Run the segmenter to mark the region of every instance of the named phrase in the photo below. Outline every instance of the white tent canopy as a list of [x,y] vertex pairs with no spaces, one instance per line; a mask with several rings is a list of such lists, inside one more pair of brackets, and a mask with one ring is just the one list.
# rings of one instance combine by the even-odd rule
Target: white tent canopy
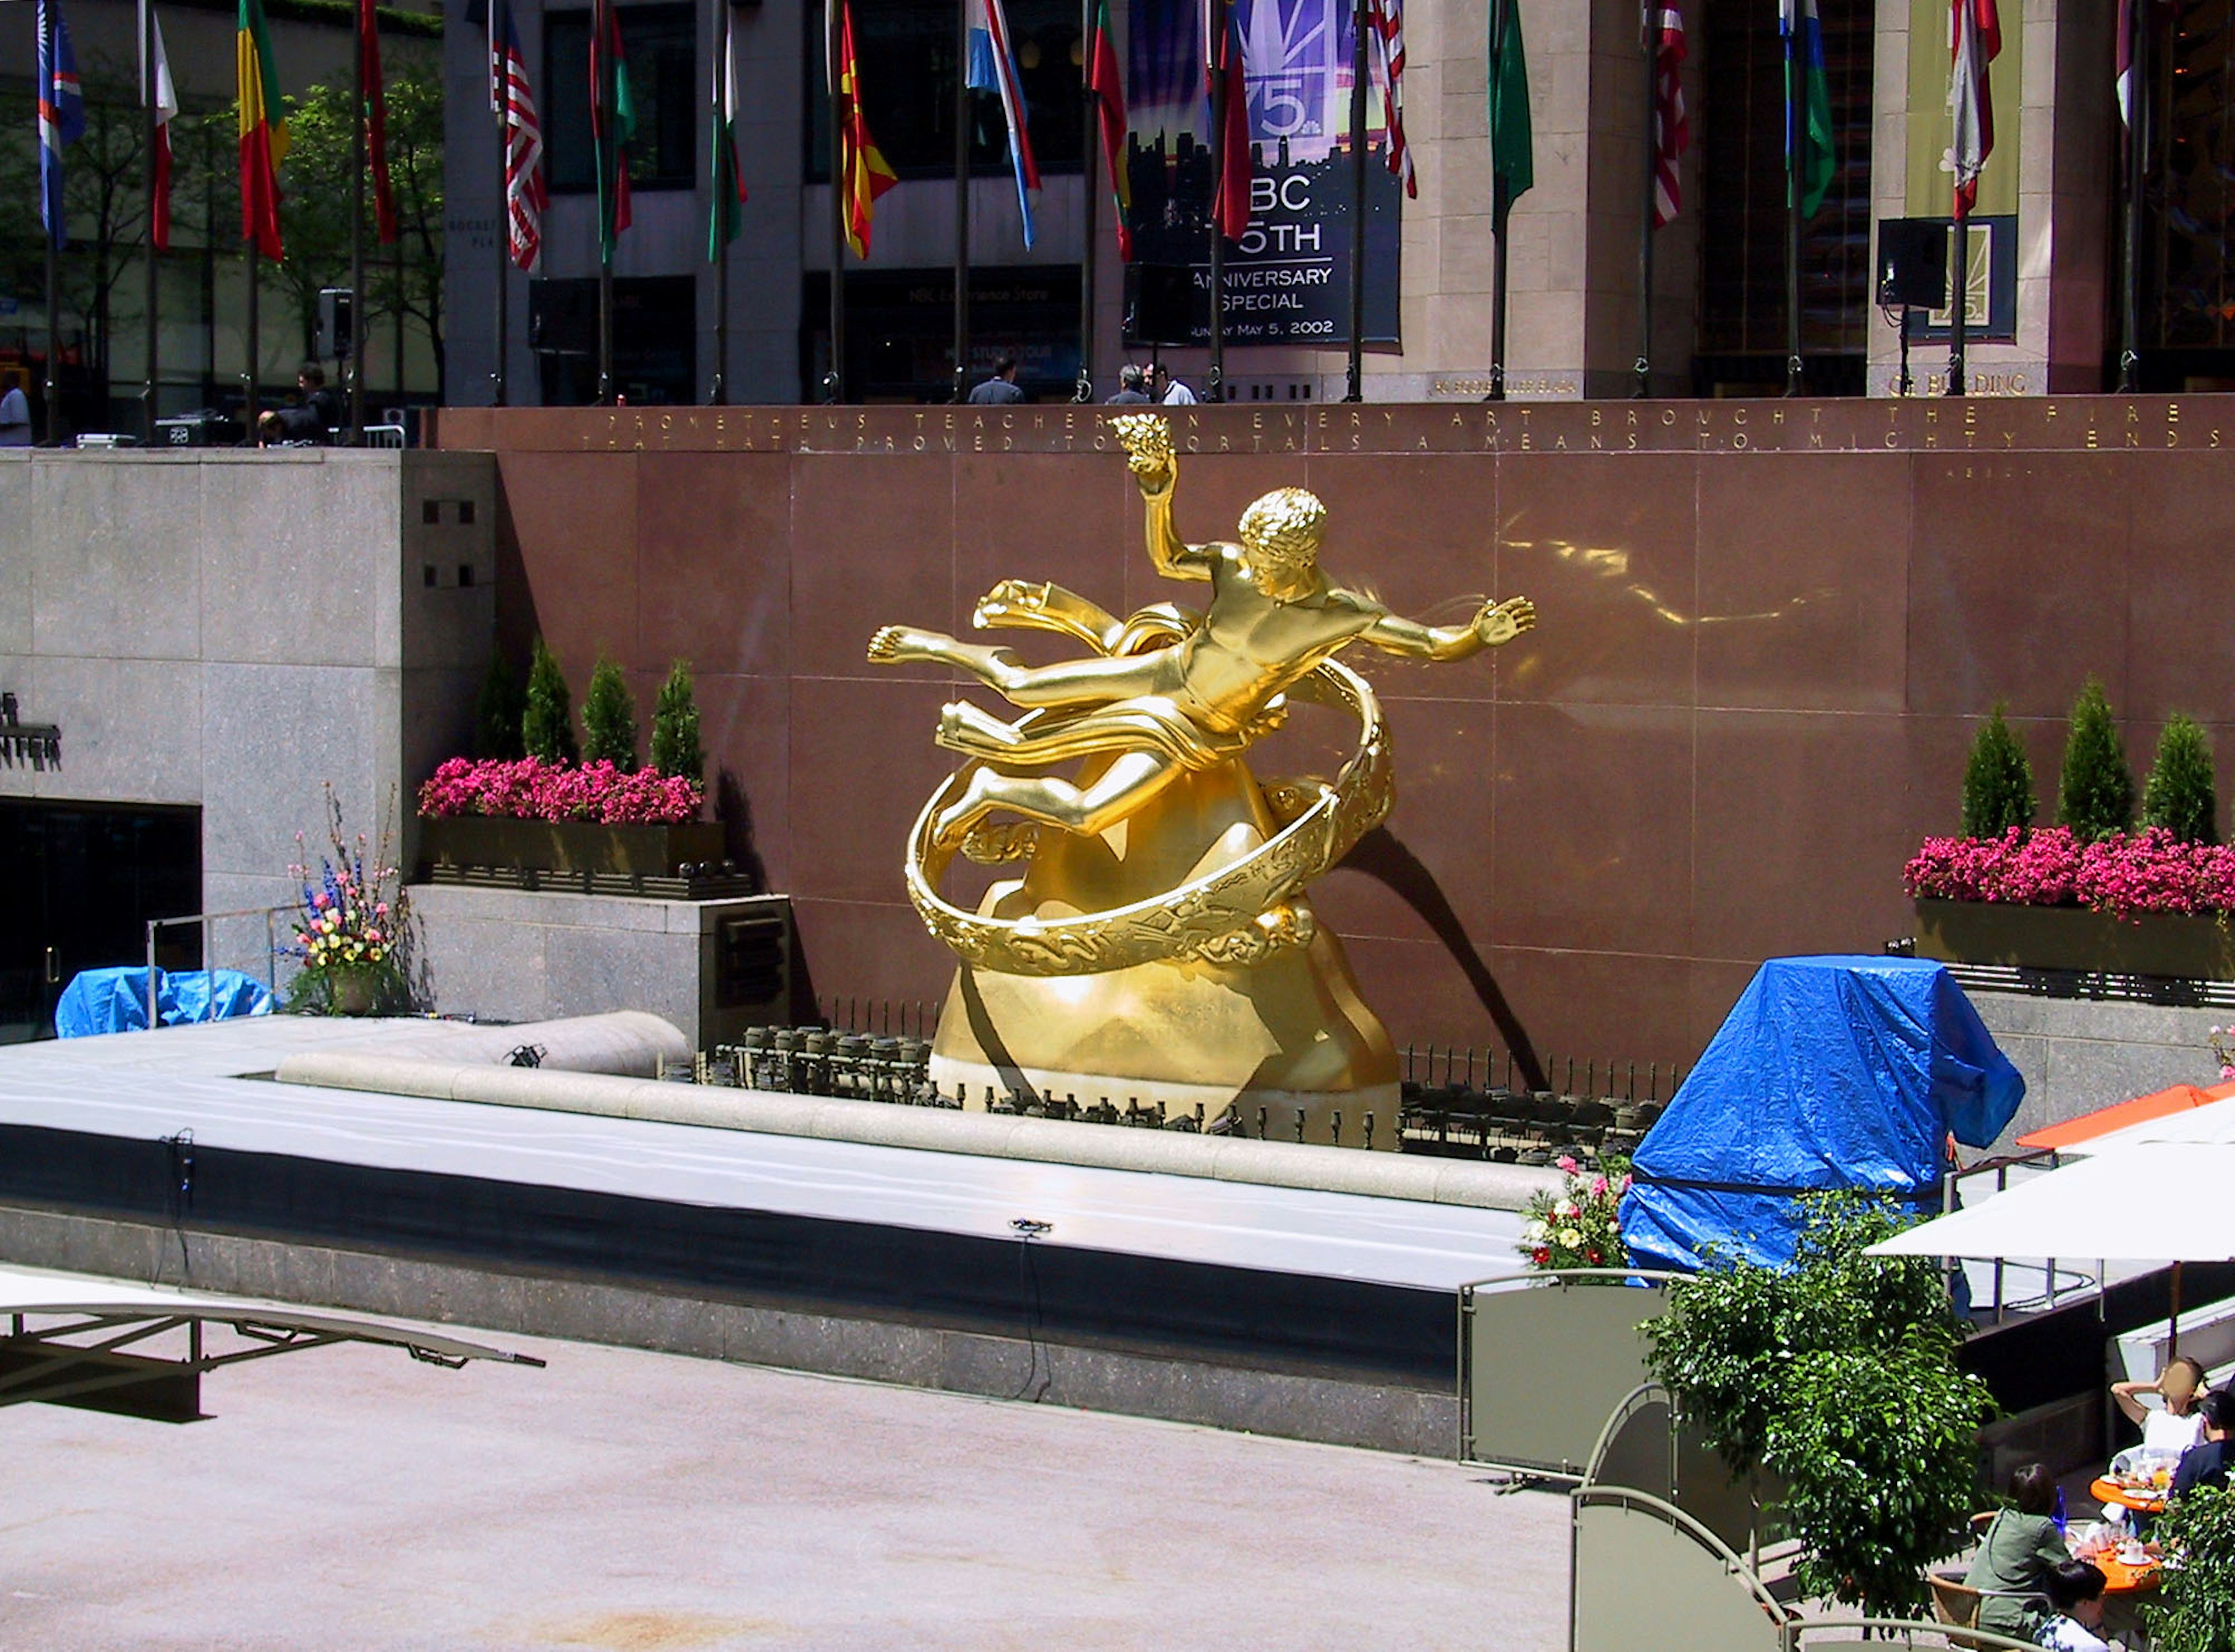
[[2154,1143],[2215,1144],[2225,1145],[2235,1144],[2235,1097],[2154,1118],[2067,1145],[2058,1150],[2063,1158],[2094,1157],[2134,1146]]
[[[2009,1189],[1975,1206],[1924,1223],[1871,1249],[1869,1255],[1979,1258],[2081,1258],[2110,1261],[2184,1262],[2235,1260],[2235,1142],[2144,1142],[2100,1154]],[[2200,1119],[2214,1109],[2200,1109],[2188,1117]]]

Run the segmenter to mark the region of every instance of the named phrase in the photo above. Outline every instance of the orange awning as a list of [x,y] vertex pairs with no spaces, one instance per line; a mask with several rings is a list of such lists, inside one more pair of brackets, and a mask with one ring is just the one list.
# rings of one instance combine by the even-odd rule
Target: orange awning
[[2206,1087],[2182,1085],[2122,1102],[2070,1120],[2035,1131],[2017,1138],[2016,1145],[2024,1150],[2061,1150],[2117,1131],[2235,1097],[2235,1081]]

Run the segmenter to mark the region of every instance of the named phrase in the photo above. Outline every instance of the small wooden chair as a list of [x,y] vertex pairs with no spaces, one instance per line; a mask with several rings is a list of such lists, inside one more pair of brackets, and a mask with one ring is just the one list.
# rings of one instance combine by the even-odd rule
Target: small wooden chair
[[2046,1607],[2046,1598],[2035,1591],[1983,1591],[1966,1583],[1955,1575],[1934,1572],[1927,1575],[1936,1620],[1950,1628],[1949,1642],[1953,1647],[1970,1649],[1983,1647],[1983,1642],[1952,1631],[1978,1629],[1981,1607],[1988,1598],[2007,1598]]

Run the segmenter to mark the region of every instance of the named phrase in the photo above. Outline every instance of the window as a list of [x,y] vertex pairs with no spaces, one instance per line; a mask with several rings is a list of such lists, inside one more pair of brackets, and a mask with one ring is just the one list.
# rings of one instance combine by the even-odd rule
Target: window
[[[854,6],[853,22],[868,123],[882,154],[901,179],[954,176],[956,0],[880,0],[876,6]],[[1083,42],[1078,0],[1009,0],[1005,10],[1013,33],[1033,154],[1043,174],[1078,171],[1084,154]],[[811,3],[804,13],[808,180],[823,181],[829,176],[823,8]],[[972,174],[998,176],[1012,166],[999,99],[983,93],[973,98]]]
[[[696,181],[695,129],[704,88],[698,86],[693,16],[690,6],[662,4],[618,8],[623,52],[635,115],[634,138],[629,151],[629,178],[634,188],[692,188]],[[545,124],[548,187],[557,192],[590,192],[597,186],[589,104],[589,48],[592,12],[573,10],[546,13]]]

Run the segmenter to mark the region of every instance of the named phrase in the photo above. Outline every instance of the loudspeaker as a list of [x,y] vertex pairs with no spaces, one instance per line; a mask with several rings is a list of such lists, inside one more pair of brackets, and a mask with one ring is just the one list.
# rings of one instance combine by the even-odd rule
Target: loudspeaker
[[1879,226],[1879,247],[1878,265],[1878,303],[1883,306],[1904,305],[1935,311],[1947,304],[1947,259],[1949,226],[1943,220],[1883,220]]
[[344,360],[354,352],[354,294],[350,289],[325,288],[319,291],[315,353],[319,359]]
[[1191,269],[1183,266],[1139,264],[1127,266],[1127,303],[1124,336],[1127,344],[1184,347],[1196,342],[1199,332],[1207,336],[1209,323],[1209,292],[1196,286]]

